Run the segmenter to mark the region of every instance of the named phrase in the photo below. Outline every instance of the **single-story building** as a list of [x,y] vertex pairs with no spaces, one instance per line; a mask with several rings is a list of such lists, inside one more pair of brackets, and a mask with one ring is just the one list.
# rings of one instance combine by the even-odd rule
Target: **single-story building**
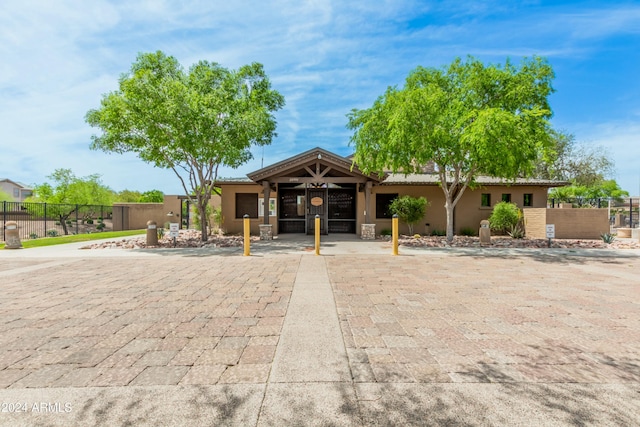
[[[347,233],[360,235],[363,224],[375,224],[376,235],[387,229],[391,229],[391,216],[388,210],[389,203],[396,197],[405,195],[426,197],[429,203],[423,220],[414,227],[415,232],[429,234],[446,229],[445,195],[440,187],[438,174],[426,169],[425,173],[404,175],[388,173],[381,176],[363,173],[351,160],[320,148],[315,148],[248,174],[246,178],[219,180],[214,184],[222,190],[221,208],[224,220],[222,228],[229,234],[242,233],[244,215],[250,215],[251,234],[258,234],[260,224],[270,224],[273,235],[288,233],[314,234],[315,215],[320,215],[320,230],[322,234]],[[472,190],[467,189],[455,208],[454,229],[458,235],[465,229],[478,230],[481,220],[489,218],[494,205],[501,201],[512,201],[522,208],[545,208],[547,204],[547,193],[549,188],[567,184],[561,182],[533,179],[519,179],[509,183],[490,177],[478,177],[477,182],[480,186]],[[408,227],[400,223],[400,233],[408,233]]]

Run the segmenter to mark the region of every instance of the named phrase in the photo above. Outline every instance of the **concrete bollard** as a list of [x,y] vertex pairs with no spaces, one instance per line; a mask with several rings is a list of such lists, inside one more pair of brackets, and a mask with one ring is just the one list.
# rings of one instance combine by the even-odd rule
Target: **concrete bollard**
[[6,230],[5,235],[5,249],[18,249],[22,248],[21,240],[20,240],[17,222],[13,221],[7,221],[5,227]]
[[481,245],[482,244],[490,244],[491,240],[490,225],[488,220],[482,220],[480,224],[479,235]]
[[315,219],[315,255],[320,255],[320,216],[316,214]]
[[398,243],[399,225],[398,220],[399,222],[398,215],[394,214],[392,218],[392,245],[393,249],[392,253],[393,257],[398,255]]
[[250,256],[250,218],[248,214],[243,215],[244,247],[244,256]]
[[158,245],[158,241],[157,222],[151,220],[147,222],[146,239],[146,245],[149,246],[156,246]]

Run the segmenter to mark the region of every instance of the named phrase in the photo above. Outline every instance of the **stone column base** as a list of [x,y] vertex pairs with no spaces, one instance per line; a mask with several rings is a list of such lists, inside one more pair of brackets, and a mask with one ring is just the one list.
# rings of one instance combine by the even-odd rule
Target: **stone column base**
[[259,224],[260,236],[260,240],[272,240],[273,238],[272,229],[272,225],[270,224]]
[[366,240],[375,240],[376,236],[375,231],[375,224],[361,224],[361,239]]

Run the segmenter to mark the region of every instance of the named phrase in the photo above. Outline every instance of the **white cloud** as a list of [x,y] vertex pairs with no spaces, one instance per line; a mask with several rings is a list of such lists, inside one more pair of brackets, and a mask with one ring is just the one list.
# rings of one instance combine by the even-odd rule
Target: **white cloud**
[[[100,95],[117,88],[119,74],[128,70],[138,52],[161,50],[177,57],[186,68],[203,58],[233,69],[255,60],[263,63],[275,89],[286,95],[286,107],[277,113],[279,124],[277,141],[265,150],[265,165],[318,145],[348,154],[349,131],[345,129],[346,115],[352,108],[366,108],[390,85],[401,85],[407,73],[417,65],[440,66],[469,53],[486,60],[503,62],[505,56],[519,57],[537,54],[574,62],[574,66],[585,67],[600,48],[593,40],[620,34],[638,34],[639,7],[633,6],[575,10],[498,2],[427,2],[416,0],[390,0],[366,2],[284,0],[260,2],[245,0],[228,2],[149,0],[145,1],[107,0],[53,2],[4,0],[0,23],[0,147],[3,153],[0,175],[30,183],[38,182],[58,167],[71,167],[77,175],[101,173],[105,182],[115,188],[180,190],[171,171],[158,171],[131,156],[108,155],[87,150],[93,130],[83,121],[87,109],[99,107]],[[638,147],[637,126],[601,127],[599,140],[615,141],[616,154],[629,137]],[[256,159],[238,171],[226,170],[226,176],[238,176],[260,167],[261,148]],[[580,123],[569,111],[555,111],[567,123]],[[619,171],[627,171],[625,163],[618,161]]]

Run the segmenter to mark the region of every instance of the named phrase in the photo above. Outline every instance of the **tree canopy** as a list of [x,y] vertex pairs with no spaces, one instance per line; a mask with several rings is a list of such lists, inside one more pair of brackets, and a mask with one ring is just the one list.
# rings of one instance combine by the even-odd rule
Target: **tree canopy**
[[94,174],[84,177],[78,177],[73,173],[71,169],[56,169],[52,174],[46,177],[53,181],[53,184],[45,183],[34,186],[34,195],[26,201],[39,202],[51,204],[48,208],[49,215],[57,216],[66,235],[67,234],[66,219],[80,207],[92,205],[112,205],[113,191],[101,182],[100,175]]
[[553,91],[551,83],[554,76],[552,67],[541,57],[525,58],[518,67],[507,60],[505,65],[486,65],[471,56],[466,61],[457,59],[447,67],[440,69],[419,67],[410,73],[403,88],[391,87],[375,101],[372,107],[364,110],[353,110],[348,116],[348,127],[354,131],[351,142],[355,147],[354,161],[363,171],[381,173],[385,171],[412,173],[417,172],[429,161],[434,161],[445,198],[445,208],[447,212],[447,240],[453,240],[453,210],[467,187],[473,187],[477,175],[489,175],[507,180],[532,174],[540,153],[546,153],[552,148],[548,119],[553,115],[547,99]]
[[577,144],[574,135],[563,132],[551,131],[552,147],[549,158],[545,159],[541,158],[536,167],[534,175],[539,178],[571,182],[573,185],[590,187],[597,185],[613,175],[614,169],[614,162],[609,156],[605,148],[597,145]]
[[409,234],[413,235],[414,225],[424,217],[428,202],[425,197],[419,197],[417,198],[406,195],[394,199],[389,206],[389,211],[393,214],[398,215],[399,220],[408,225],[409,230]]
[[0,202],[6,201],[8,202],[12,202],[13,200],[12,196],[5,192],[1,190],[0,191]]
[[[236,71],[227,69],[216,63],[201,60],[185,72],[175,58],[159,52],[139,54],[131,69],[120,78],[119,89],[103,96],[100,108],[91,110],[85,115],[89,125],[102,129],[102,134],[92,137],[91,148],[115,153],[134,152],[144,161],[161,168],[171,169],[178,177],[185,192],[203,216],[214,188],[220,166],[237,167],[252,158],[250,147],[270,144],[276,133],[276,121],[273,113],[284,106],[284,97],[273,89],[262,65],[258,63],[242,66]],[[207,240],[206,222],[202,221],[202,241]]]
[[159,190],[150,190],[141,194],[140,198],[139,196],[138,202],[143,203],[162,203],[164,200],[164,193]]

